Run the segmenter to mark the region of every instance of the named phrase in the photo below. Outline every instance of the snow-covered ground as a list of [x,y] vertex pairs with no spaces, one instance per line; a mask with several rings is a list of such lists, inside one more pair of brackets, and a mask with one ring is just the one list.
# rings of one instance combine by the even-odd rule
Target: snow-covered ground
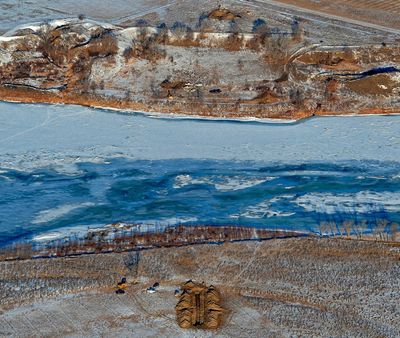
[[166,0],[137,0],[133,1],[121,0],[113,0],[111,5],[109,0],[64,0],[60,1],[42,0],[29,1],[25,0],[6,0],[0,2],[0,31],[6,31],[13,28],[19,24],[40,21],[49,20],[62,17],[76,17],[82,14],[91,18],[107,22],[115,21],[118,22],[137,15],[142,15],[153,11],[162,10],[175,2]]
[[11,168],[23,170],[49,166],[64,172],[75,171],[75,162],[102,162],[110,158],[121,157],[135,160],[139,159],[152,160],[193,158],[194,159],[206,159],[296,163],[309,161],[330,162],[356,160],[399,161],[400,157],[400,116],[330,117],[317,118],[302,122],[288,125],[257,123],[168,119],[151,118],[138,114],[129,114],[77,106],[16,104],[2,102],[0,106],[0,167]]

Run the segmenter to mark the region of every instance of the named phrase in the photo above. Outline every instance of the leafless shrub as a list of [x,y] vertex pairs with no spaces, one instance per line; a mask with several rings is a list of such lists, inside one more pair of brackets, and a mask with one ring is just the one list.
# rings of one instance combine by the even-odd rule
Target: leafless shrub
[[320,221],[318,224],[318,232],[321,236],[326,235],[334,237],[338,236],[341,237],[345,236],[349,238],[353,236],[359,239],[372,238],[379,241],[397,241],[397,236],[399,227],[398,223],[385,219],[378,218],[372,219],[358,219],[358,215],[349,215],[350,219],[338,220]]
[[132,59],[143,59],[147,60],[152,63],[155,63],[162,59],[166,58],[166,52],[162,49],[158,45],[156,36],[148,34],[144,31],[139,34],[137,40],[132,40],[132,46],[126,48],[123,53],[124,57],[127,63]]
[[276,36],[264,36],[262,41],[263,43],[263,47],[265,50],[265,54],[264,58],[267,63],[272,67],[270,68],[275,68],[283,65],[287,63],[289,59],[293,45],[293,41],[284,35],[278,35]]
[[291,89],[289,93],[290,102],[295,106],[297,107],[301,107],[303,105],[304,101],[304,95],[301,89],[297,88],[293,89]]
[[242,60],[240,58],[237,63],[238,69],[242,72],[244,69],[244,65]]
[[90,57],[105,57],[117,54],[118,50],[118,46],[116,38],[111,32],[106,32],[100,36],[93,39],[87,46],[87,52]]
[[20,259],[26,259],[31,258],[31,257],[33,253],[33,248],[31,243],[18,243],[20,244],[16,244],[15,249],[16,256]]
[[252,33],[254,33],[260,35],[265,35],[270,33],[270,32],[269,28],[265,20],[259,18],[253,21],[253,23]]
[[238,33],[231,33],[226,39],[222,41],[221,46],[223,48],[229,51],[238,51],[243,48],[243,43],[244,39],[242,35]]
[[391,222],[390,231],[391,239],[392,241],[396,241],[397,239],[397,237],[399,229],[399,224],[394,222],[392,224]]
[[183,23],[179,22],[175,22],[172,26],[171,28],[171,32],[179,39],[180,38],[184,38],[189,28],[188,26],[187,26]]
[[389,221],[385,219],[379,219],[377,222],[377,223],[374,230],[374,234],[378,240],[378,238],[381,240],[387,240],[388,234],[388,233],[386,230],[387,225],[389,224]]
[[164,24],[158,26],[158,31],[156,35],[155,36],[155,42],[158,44],[167,44],[167,43],[169,39],[169,34],[168,36],[169,31],[166,25]]
[[246,48],[249,49],[257,51],[260,51],[264,44],[264,37],[259,35],[254,35],[252,38],[246,41]]

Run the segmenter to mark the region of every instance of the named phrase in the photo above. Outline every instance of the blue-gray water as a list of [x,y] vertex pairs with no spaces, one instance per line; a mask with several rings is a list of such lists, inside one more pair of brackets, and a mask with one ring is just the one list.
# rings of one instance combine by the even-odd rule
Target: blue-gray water
[[130,115],[73,106],[27,105],[0,103],[0,245],[23,239],[29,239],[68,228],[85,229],[120,221],[150,224],[233,224],[320,232],[319,224],[328,220],[340,225],[344,220],[366,221],[365,226],[371,230],[379,218],[399,222],[400,200],[400,116],[384,117],[377,116],[315,119],[291,125],[279,125],[156,119],[138,115]]
[[371,228],[376,222],[376,217],[399,222],[400,198],[400,179],[397,165],[393,163],[345,163],[341,165],[332,165],[319,163],[298,165],[264,165],[249,162],[237,163],[221,161],[178,160],[148,161],[111,160],[108,164],[83,163],[79,165],[80,173],[75,175],[67,175],[44,169],[27,173],[10,170],[4,170],[0,177],[0,240],[2,244],[14,240],[31,237],[38,233],[75,225],[92,227],[118,221],[151,223],[230,224],[312,231],[318,232],[318,224],[322,221],[334,220],[338,223],[356,218],[371,221]]

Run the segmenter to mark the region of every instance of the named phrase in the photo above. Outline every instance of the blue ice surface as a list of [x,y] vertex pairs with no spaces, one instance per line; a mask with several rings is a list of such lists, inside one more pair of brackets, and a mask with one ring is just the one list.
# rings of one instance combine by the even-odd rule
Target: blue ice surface
[[[100,224],[110,224],[117,221],[126,222],[154,223],[227,224],[307,231],[316,231],[321,220],[334,220],[338,222],[357,217],[373,222],[378,217],[399,221],[400,201],[397,205],[390,198],[400,197],[400,180],[397,176],[398,166],[392,163],[381,164],[386,168],[370,170],[367,162],[360,166],[356,163],[330,164],[318,163],[299,165],[263,165],[245,162],[185,160],[135,161],[115,159],[105,164],[82,163],[78,165],[81,174],[69,175],[46,169],[40,169],[27,173],[11,170],[3,171],[0,181],[0,241],[4,243],[40,233],[73,225],[90,226]],[[359,200],[349,204],[348,199],[366,191],[373,195],[361,209]],[[302,205],[302,196],[316,196],[320,201],[308,198],[309,207]],[[343,202],[338,198],[331,201],[329,196],[343,196]],[[334,212],[329,211],[333,203]],[[327,201],[321,200],[326,195]]]

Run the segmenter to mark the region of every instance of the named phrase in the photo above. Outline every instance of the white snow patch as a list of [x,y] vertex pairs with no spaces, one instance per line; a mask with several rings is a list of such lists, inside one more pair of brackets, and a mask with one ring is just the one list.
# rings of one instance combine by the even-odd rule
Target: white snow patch
[[184,174],[186,175],[177,175],[174,181],[173,188],[178,189],[186,186],[192,184],[196,184],[197,182],[202,183],[202,181],[198,181],[193,179],[192,176],[188,175]]
[[94,225],[90,225],[90,229],[87,225],[76,225],[65,227],[59,228],[56,230],[54,230],[43,232],[33,237],[32,240],[38,242],[42,242],[51,241],[57,239],[64,239],[69,237],[72,235],[76,235],[79,237],[81,237],[88,233],[88,229],[92,231],[95,229],[103,229],[104,225],[98,225],[92,224]]
[[20,36],[6,36],[2,35],[4,36],[0,36],[0,42],[7,42],[17,40],[21,38]]
[[336,194],[328,193],[312,193],[306,194],[295,199],[293,202],[310,212],[318,212],[322,213],[333,214],[339,211],[347,211],[361,213],[370,212],[382,208],[390,212],[400,212],[400,192],[384,192],[362,191],[357,193]]
[[35,236],[33,239],[33,241],[50,241],[58,238],[62,235],[58,232],[53,232],[51,233],[47,233]]
[[26,24],[18,25],[18,26],[10,30],[3,34],[3,35],[0,39],[3,37],[16,37],[18,38],[20,36],[15,36],[16,33],[21,30],[25,30],[29,29],[33,31],[34,32],[38,32],[42,27],[44,23],[42,22],[32,22],[34,23]]
[[32,224],[37,224],[46,223],[57,219],[73,211],[78,209],[88,207],[96,205],[95,204],[91,202],[84,202],[86,203],[74,204],[69,204],[61,205],[55,208],[42,211],[40,211],[32,222]]
[[187,175],[178,175],[175,179],[173,186],[173,188],[178,189],[190,185],[203,184],[207,184],[214,185],[215,189],[223,192],[240,190],[255,186],[274,179],[276,177],[255,178],[245,178],[238,176],[214,176],[198,178],[193,178],[192,176],[185,174]]
[[187,223],[199,221],[196,217],[172,217],[170,218],[162,218],[154,220],[143,220],[135,221],[138,225],[139,230],[145,232],[152,231],[160,226],[162,227],[165,226],[170,226]]
[[[1,50],[0,51],[0,65],[6,64],[12,61],[12,59],[11,54],[5,51]],[[0,40],[1,42],[1,38],[0,36]]]
[[240,190],[255,186],[261,184],[265,182],[270,181],[275,179],[275,177],[267,177],[262,179],[260,178],[244,178],[237,176],[233,176],[235,177],[229,177],[225,178],[225,182],[221,183],[215,183],[215,186],[216,190],[223,191],[223,192]]
[[85,28],[90,30],[91,29],[100,26],[104,28],[116,30],[120,29],[118,27],[108,23],[95,21],[95,20],[86,19],[84,22],[76,18],[67,18],[65,19],[55,19],[48,22],[35,22],[27,24],[23,24],[16,27],[10,30],[3,34],[3,35],[0,39],[4,37],[9,38],[17,37],[17,38],[21,36],[15,36],[18,31],[25,30],[31,30],[35,33],[46,27],[50,27],[50,30],[60,26],[69,25],[81,25]]
[[282,195],[280,196],[266,200],[253,206],[248,207],[245,211],[239,215],[233,215],[232,218],[243,217],[248,218],[261,219],[267,217],[267,218],[274,217],[287,217],[291,216],[295,214],[294,212],[286,212],[272,209],[272,204],[277,202],[282,199],[293,198],[295,195]]

